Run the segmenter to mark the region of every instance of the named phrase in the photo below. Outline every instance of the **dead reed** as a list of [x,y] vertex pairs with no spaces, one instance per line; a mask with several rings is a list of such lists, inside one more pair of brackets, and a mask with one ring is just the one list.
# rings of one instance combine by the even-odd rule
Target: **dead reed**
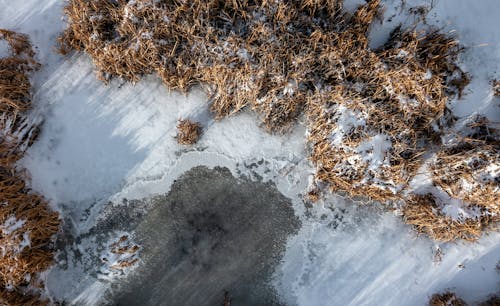
[[52,236],[58,231],[59,222],[57,213],[51,211],[46,200],[34,193],[27,187],[25,182],[26,174],[16,168],[15,162],[22,156],[26,147],[31,144],[38,132],[37,128],[30,125],[26,119],[25,111],[31,109],[31,84],[29,78],[29,73],[37,69],[39,65],[34,59],[34,53],[26,35],[0,29],[0,39],[6,40],[10,47],[10,54],[6,57],[0,58],[0,236],[0,303],[11,305],[41,305],[45,304],[36,292],[37,282],[37,274],[47,269],[52,262],[53,254],[51,247]]
[[493,92],[494,96],[499,97],[500,97],[500,80],[494,80],[492,83],[493,88]]
[[473,205],[479,206],[483,209],[485,214],[491,215],[496,221],[500,221],[500,144],[499,130],[484,117],[477,117],[468,124],[468,129],[467,134],[459,138],[453,143],[444,146],[437,154],[436,158],[431,164],[431,170],[433,177],[433,182],[452,197],[462,200]]
[[438,294],[433,294],[429,301],[429,306],[467,306],[467,305],[463,300],[456,296],[456,294],[452,292],[444,292],[446,293]]
[[488,214],[482,214],[473,218],[467,218],[455,219],[442,213],[436,197],[430,194],[425,195],[413,195],[408,199],[403,209],[403,213],[404,219],[407,224],[411,225],[419,232],[427,235],[433,239],[446,242],[460,239],[468,241],[474,241],[478,239],[484,229],[488,227],[493,220]]
[[176,137],[178,144],[189,145],[195,144],[198,140],[200,136],[202,129],[200,124],[196,122],[190,120],[184,119],[179,121],[177,128],[177,135]]
[[[316,182],[330,186],[332,190],[382,201],[406,199],[403,192],[422,164],[422,156],[433,146],[439,146],[442,127],[449,125],[446,105],[451,96],[460,96],[470,79],[456,64],[461,48],[456,40],[437,31],[419,32],[413,29],[396,28],[385,45],[375,50],[369,48],[368,34],[370,26],[380,11],[380,0],[371,0],[351,14],[343,10],[342,0],[243,1],[152,1],[70,0],[65,10],[69,25],[60,38],[61,53],[73,50],[85,51],[92,59],[102,80],[118,77],[134,82],[144,75],[156,73],[169,88],[186,92],[192,85],[201,84],[210,97],[212,111],[218,119],[231,115],[245,108],[251,108],[259,114],[263,125],[269,132],[280,133],[287,132],[302,113],[307,114],[308,138],[312,151],[311,159],[316,166]],[[179,143],[191,143],[200,133],[195,126],[180,122]],[[439,156],[443,171],[454,168],[452,161]],[[437,222],[435,231],[440,231],[440,218],[431,217],[427,222]],[[414,215],[407,218],[422,228],[429,225],[419,225]],[[316,190],[310,199],[320,198]],[[419,200],[413,213],[419,213]],[[470,201],[472,196],[462,199]]]

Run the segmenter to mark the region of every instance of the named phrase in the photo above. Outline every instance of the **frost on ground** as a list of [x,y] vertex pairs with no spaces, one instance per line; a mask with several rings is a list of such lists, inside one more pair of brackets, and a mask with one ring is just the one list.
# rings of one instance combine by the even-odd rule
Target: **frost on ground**
[[[500,237],[496,232],[483,237],[473,244],[435,244],[401,224],[400,217],[376,208],[360,209],[338,196],[329,196],[311,208],[304,207],[302,196],[314,171],[306,156],[304,138],[306,131],[302,124],[295,127],[289,136],[269,135],[259,129],[255,115],[245,112],[219,122],[213,122],[206,106],[207,98],[202,91],[196,88],[186,96],[166,90],[156,78],[146,78],[134,86],[113,81],[107,86],[96,80],[91,62],[86,56],[76,55],[63,59],[51,51],[62,28],[62,1],[1,1],[0,20],[2,27],[19,30],[30,35],[44,65],[34,82],[36,91],[34,97],[40,106],[32,116],[45,116],[45,125],[39,140],[28,152],[22,163],[32,174],[32,188],[44,194],[62,213],[67,225],[74,233],[89,236],[71,245],[75,252],[66,260],[66,266],[47,273],[48,292],[56,299],[64,299],[79,305],[95,305],[116,280],[88,273],[91,265],[106,268],[100,257],[106,253],[105,246],[114,242],[119,236],[99,238],[88,233],[109,201],[121,204],[123,199],[137,199],[168,192],[172,182],[183,173],[196,165],[227,166],[235,176],[242,174],[252,178],[273,181],[281,193],[292,199],[295,212],[303,224],[297,235],[289,238],[284,259],[276,270],[273,283],[288,305],[423,305],[433,293],[451,290],[469,303],[480,301],[490,294],[500,290],[496,266],[500,257]],[[491,80],[500,78],[500,42],[498,38],[497,17],[500,13],[496,0],[485,0],[472,6],[465,0],[434,0],[426,21],[446,31],[454,30],[465,50],[460,57],[460,67],[471,75],[471,82],[460,100],[451,101],[449,106],[457,117],[457,129],[470,115],[481,114],[494,123],[499,121],[498,97],[493,96]],[[401,21],[412,22],[412,15],[405,14],[410,7],[402,7],[399,0],[383,1],[384,8],[383,23],[374,25],[370,33],[370,44],[376,45],[387,40],[390,31]],[[197,144],[189,148],[176,144],[176,126],[178,118],[192,118],[204,126],[204,133]],[[362,113],[355,121],[345,123],[345,128],[362,126]],[[411,5],[425,4],[429,8],[430,1],[412,1]],[[79,254],[96,254],[91,261],[84,256],[80,259]],[[349,1],[346,6],[352,9],[356,6]]]

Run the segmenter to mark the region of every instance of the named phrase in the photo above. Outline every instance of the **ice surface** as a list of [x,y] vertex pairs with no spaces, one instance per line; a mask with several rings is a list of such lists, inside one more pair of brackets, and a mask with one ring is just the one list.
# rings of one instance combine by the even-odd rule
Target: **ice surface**
[[[335,195],[318,204],[306,215],[301,195],[307,188],[309,178],[314,169],[307,159],[304,126],[297,126],[289,136],[269,135],[259,128],[255,114],[243,113],[215,123],[210,115],[205,95],[198,88],[186,96],[167,90],[157,78],[149,77],[134,85],[113,81],[108,87],[96,80],[91,62],[87,56],[78,53],[64,59],[53,52],[57,35],[64,27],[62,16],[63,0],[30,0],[16,1],[0,0],[0,19],[3,27],[29,34],[37,52],[37,58],[43,66],[34,79],[36,109],[32,115],[46,118],[42,134],[21,163],[31,172],[33,189],[45,195],[54,207],[61,209],[64,217],[72,221],[77,231],[84,232],[91,227],[102,208],[110,199],[117,203],[123,198],[134,199],[167,192],[172,182],[182,173],[197,165],[226,166],[234,172],[273,181],[284,195],[292,199],[296,213],[301,219],[303,226],[298,235],[289,240],[284,260],[275,274],[274,284],[290,305],[422,305],[433,292],[450,288],[469,302],[477,301],[500,289],[496,267],[500,254],[500,236],[495,233],[485,237],[475,244],[441,244],[444,255],[440,263],[434,261],[436,245],[425,237],[419,237],[395,215],[372,208],[356,208]],[[466,0],[419,1],[412,1],[412,5],[434,3],[426,22],[453,31],[467,48],[461,58],[461,66],[472,76],[472,84],[467,87],[462,100],[453,101],[449,106],[461,120],[475,113],[483,114],[494,121],[500,121],[499,99],[493,97],[489,80],[500,77],[500,37],[498,33],[498,19],[500,8],[496,0],[485,0],[472,4]],[[51,279],[46,285],[55,298],[65,297],[77,305],[96,305],[109,284],[87,275],[84,265],[70,265],[68,270]],[[399,0],[385,0],[384,22],[371,27],[372,45],[380,45],[399,21],[413,22]],[[175,140],[175,126],[179,118],[190,118],[202,123],[205,133],[195,147],[181,147]],[[382,152],[388,148],[380,137],[371,160],[377,166],[383,161]],[[95,251],[95,241],[90,238],[82,242],[82,251],[89,253]],[[350,10],[363,1],[346,1]],[[450,215],[458,212],[450,207]],[[254,165],[251,171],[244,165]]]

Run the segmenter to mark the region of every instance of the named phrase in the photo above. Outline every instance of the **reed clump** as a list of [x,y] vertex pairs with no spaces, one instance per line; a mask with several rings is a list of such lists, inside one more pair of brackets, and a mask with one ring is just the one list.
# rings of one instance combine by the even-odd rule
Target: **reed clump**
[[189,145],[195,144],[198,140],[201,134],[202,128],[200,124],[187,119],[182,119],[184,120],[179,120],[177,127],[177,135],[176,137],[178,144]]
[[454,203],[449,209],[460,211],[453,216],[443,214],[447,203],[442,200],[443,196],[439,197],[430,194],[423,196],[411,196],[403,210],[406,222],[416,227],[418,231],[425,233],[438,240],[449,241],[459,238],[472,241],[478,239],[483,231],[487,229],[497,229],[500,218],[500,146],[498,129],[484,117],[477,116],[469,120],[462,132],[462,135],[457,135],[441,147],[429,164],[431,180],[436,189],[441,192]]
[[428,305],[431,306],[467,306],[467,303],[458,297],[457,297],[455,293],[451,292],[446,292],[439,294],[437,293],[432,295],[429,301]]
[[39,305],[44,303],[36,292],[35,287],[39,286],[36,279],[37,273],[44,271],[49,267],[53,259],[53,252],[51,247],[52,237],[58,230],[59,223],[58,214],[51,210],[46,200],[41,196],[32,192],[26,185],[26,173],[16,168],[16,162],[22,157],[27,146],[31,145],[39,130],[30,124],[25,114],[31,107],[31,85],[28,74],[39,68],[39,64],[34,60],[34,53],[26,35],[0,29],[0,39],[8,41],[10,54],[0,59],[0,194],[0,303],[11,305]]
[[[135,82],[145,75],[156,73],[168,88],[186,92],[195,84],[201,84],[210,97],[210,109],[218,119],[232,115],[245,108],[251,108],[259,114],[262,126],[272,133],[283,133],[289,130],[301,114],[306,114],[311,158],[316,167],[316,184],[329,186],[332,190],[382,201],[407,201],[416,205],[417,214],[422,200],[417,201],[406,194],[409,183],[423,163],[423,157],[430,147],[439,147],[443,129],[451,123],[447,104],[453,96],[460,97],[470,78],[456,64],[461,48],[455,39],[432,29],[426,32],[397,27],[383,47],[376,49],[369,48],[368,31],[380,12],[380,0],[370,0],[351,14],[345,11],[341,0],[241,1],[152,1],[70,0],[65,10],[69,25],[60,38],[61,52],[86,51],[96,66],[99,78],[106,82],[115,77]],[[453,169],[453,162],[438,154],[439,165],[433,169]],[[468,201],[474,196],[466,197],[450,192],[450,195]],[[429,222],[437,222],[436,227],[441,228],[440,219],[431,217]],[[316,187],[312,199],[319,198]],[[190,135],[185,143],[192,143]]]
[[494,80],[492,84],[493,88],[493,92],[494,96],[499,97],[500,97],[500,80]]
[[[468,241],[474,241],[478,239],[482,233],[493,221],[490,215],[480,213],[476,216],[471,217],[453,218],[442,213],[442,203],[440,203],[438,198],[431,194],[424,195],[413,195],[407,199],[406,204],[403,209],[403,213],[404,219],[407,224],[411,225],[420,233],[426,234],[433,239],[446,242],[460,239]],[[473,209],[481,210],[479,206],[468,206]]]
[[477,116],[467,124],[465,134],[450,144],[444,145],[430,165],[433,182],[452,197],[474,205],[480,206],[486,213],[496,220],[500,220],[500,141],[498,125],[490,122],[484,117]]

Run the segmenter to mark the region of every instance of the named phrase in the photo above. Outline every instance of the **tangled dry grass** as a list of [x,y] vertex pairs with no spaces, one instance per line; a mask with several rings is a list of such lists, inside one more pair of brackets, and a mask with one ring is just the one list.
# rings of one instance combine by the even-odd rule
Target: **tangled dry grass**
[[[428,303],[429,306],[466,306],[468,305],[465,301],[458,297],[455,293],[447,291],[443,293],[437,293],[432,295]],[[496,306],[500,305],[500,299],[497,295],[493,295],[486,300],[477,304],[477,305],[482,306]]]
[[311,159],[316,166],[316,181],[318,185],[326,184],[333,190],[383,201],[405,199],[404,191],[423,163],[423,155],[432,147],[439,146],[442,127],[450,123],[446,105],[452,96],[460,96],[469,79],[456,63],[461,48],[456,40],[437,31],[419,32],[414,29],[396,28],[385,45],[377,49],[369,48],[368,30],[380,11],[380,0],[371,0],[351,14],[344,11],[342,0],[299,0],[279,1],[247,0],[233,1],[117,0],[70,0],[65,10],[69,26],[60,38],[60,51],[64,54],[76,49],[89,54],[97,68],[99,78],[107,82],[114,77],[136,82],[144,75],[156,73],[169,88],[186,92],[192,85],[199,84],[205,88],[211,99],[211,109],[217,118],[223,118],[249,107],[259,114],[263,126],[272,133],[288,132],[300,114],[307,114],[308,140],[312,149]]
[[500,80],[494,80],[492,86],[493,84],[493,90],[494,96],[499,97],[500,97]]
[[444,292],[446,293],[438,294],[434,294],[429,301],[429,306],[467,306],[467,304],[461,299],[457,297],[455,293],[451,292]]
[[202,129],[200,124],[187,119],[182,119],[184,120],[179,120],[177,127],[177,135],[176,137],[178,144],[189,145],[195,144],[198,140],[200,136]]
[[27,36],[22,34],[0,29],[0,39],[8,41],[10,54],[0,59],[0,240],[0,302],[9,305],[36,305],[45,304],[33,288],[41,285],[37,283],[36,274],[48,268],[52,261],[53,255],[50,245],[52,237],[58,230],[59,222],[57,213],[51,211],[46,201],[41,196],[34,193],[26,186],[25,180],[26,174],[16,168],[15,162],[22,157],[25,148],[33,142],[38,130],[27,122],[24,112],[31,108],[31,84],[29,78],[29,73],[37,69],[39,65],[33,58],[34,54]]
[[458,239],[462,239],[468,241],[475,241],[480,236],[482,232],[492,221],[489,215],[483,214],[473,218],[454,219],[442,213],[440,207],[438,199],[432,194],[424,195],[413,195],[407,199],[407,202],[403,209],[404,218],[406,223],[415,227],[418,232],[426,234],[435,240],[444,241],[452,241]]
[[442,205],[436,197],[430,194],[423,196],[412,196],[404,210],[406,222],[415,226],[421,232],[425,233],[438,240],[449,241],[459,238],[467,240],[476,240],[486,228],[497,228],[500,217],[500,146],[498,131],[485,117],[475,117],[467,126],[466,135],[460,136],[449,144],[442,147],[430,164],[430,168],[433,184],[453,199],[457,199],[464,203],[463,208],[472,212],[472,216],[465,216],[455,220],[440,213]]

